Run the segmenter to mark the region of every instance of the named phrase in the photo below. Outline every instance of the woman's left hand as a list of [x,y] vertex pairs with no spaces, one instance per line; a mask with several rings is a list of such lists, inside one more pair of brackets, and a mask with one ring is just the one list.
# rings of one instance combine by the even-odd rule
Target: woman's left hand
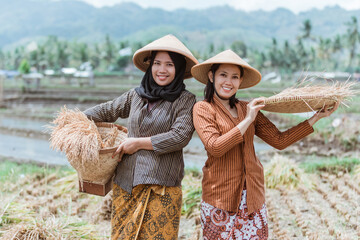
[[114,153],[112,157],[113,159],[119,153],[118,162],[120,162],[123,155],[126,154],[133,154],[138,151],[142,149],[147,150],[153,150],[153,148],[150,137],[143,137],[139,138],[127,138],[122,142]]
[[312,117],[309,119],[308,120],[309,124],[312,126],[319,120],[322,118],[330,116],[332,113],[336,111],[340,104],[340,102],[336,102],[334,106],[332,106],[334,107],[329,109],[329,106],[325,106],[320,110]]
[[113,158],[118,154],[119,154],[118,161],[120,162],[123,155],[126,154],[132,154],[138,151],[139,149],[139,145],[137,139],[138,138],[127,138],[123,141],[125,142],[122,142],[114,153],[112,157]]

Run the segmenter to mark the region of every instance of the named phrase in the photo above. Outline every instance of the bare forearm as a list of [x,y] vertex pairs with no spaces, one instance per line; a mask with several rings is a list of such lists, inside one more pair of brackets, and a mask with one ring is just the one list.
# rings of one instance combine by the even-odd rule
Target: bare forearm
[[340,102],[336,102],[334,106],[333,107],[329,106],[324,106],[323,109],[322,109],[316,113],[309,119],[308,120],[309,124],[312,126],[318,121],[323,118],[326,117],[330,116],[332,113],[336,111],[340,104]]
[[243,136],[244,134],[252,122],[253,121],[249,118],[247,117],[242,121],[237,125],[237,126],[240,131]]
[[315,114],[314,116],[308,119],[308,122],[310,126],[312,126],[319,120],[316,116],[315,118]]
[[154,150],[153,147],[152,143],[151,142],[151,138],[149,137],[145,137],[141,138],[136,138],[137,146],[138,146],[138,150],[142,150],[140,149],[147,150]]

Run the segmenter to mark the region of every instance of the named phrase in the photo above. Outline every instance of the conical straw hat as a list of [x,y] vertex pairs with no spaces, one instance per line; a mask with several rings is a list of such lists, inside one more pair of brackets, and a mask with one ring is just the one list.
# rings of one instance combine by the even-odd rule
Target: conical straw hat
[[189,49],[179,40],[173,35],[169,34],[152,42],[140,49],[135,52],[133,58],[133,62],[137,68],[145,72],[149,66],[150,62],[151,52],[154,51],[166,51],[175,52],[185,56],[186,62],[186,69],[184,74],[184,78],[192,78],[191,71],[191,67],[198,63],[197,59],[193,56]]
[[193,77],[202,83],[207,84],[208,80],[208,74],[213,64],[232,64],[242,66],[244,70],[243,80],[239,88],[239,89],[252,87],[259,83],[261,79],[261,75],[259,71],[252,67],[235,53],[231,50],[226,50],[203,62],[194,66],[191,70]]

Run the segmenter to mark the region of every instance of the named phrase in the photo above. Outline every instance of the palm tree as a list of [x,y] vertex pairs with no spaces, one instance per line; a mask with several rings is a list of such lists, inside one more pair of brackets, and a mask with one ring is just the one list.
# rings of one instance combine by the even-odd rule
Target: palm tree
[[107,34],[105,38],[104,50],[104,54],[103,57],[107,64],[107,69],[109,69],[115,56],[114,57],[115,50],[116,50],[114,45],[111,40],[109,35]]
[[303,23],[303,25],[301,29],[302,33],[302,35],[297,38],[302,39],[309,39],[315,41],[315,39],[312,35],[311,33],[312,29],[312,24],[310,20],[308,19],[306,19]]
[[79,64],[86,62],[89,60],[89,52],[88,45],[85,43],[77,43],[75,42],[72,47],[72,59],[76,61]]
[[352,72],[353,70],[352,65],[353,67],[353,62],[356,52],[356,48],[359,41],[360,43],[360,35],[358,27],[357,18],[354,16],[352,16],[350,21],[345,24],[348,26],[347,31],[347,39],[349,46],[350,50],[350,54],[349,59],[348,69]]
[[340,35],[336,35],[334,40],[333,43],[331,51],[332,51],[332,58],[334,62],[334,68],[336,71],[339,66],[339,57],[340,59],[339,53],[341,53],[342,49],[343,49],[341,41],[341,39]]
[[331,39],[328,38],[324,39],[320,37],[320,41],[318,47],[318,55],[321,61],[322,59],[323,61],[324,66],[319,66],[322,67],[327,67],[329,61],[331,56],[331,48],[332,44]]
[[281,55],[282,55],[277,46],[277,42],[276,38],[272,38],[272,46],[269,53],[269,58],[271,62],[271,66],[276,68],[277,70],[281,63],[281,59],[282,59]]
[[101,61],[100,56],[101,58],[101,51],[99,46],[96,42],[94,48],[94,49],[91,54],[90,59],[91,64],[93,68],[93,69],[97,69],[100,65]]
[[297,65],[298,68],[302,68],[304,70],[308,65],[308,55],[306,51],[303,43],[301,39],[298,39],[297,48],[296,53],[297,51],[298,60],[299,58]]

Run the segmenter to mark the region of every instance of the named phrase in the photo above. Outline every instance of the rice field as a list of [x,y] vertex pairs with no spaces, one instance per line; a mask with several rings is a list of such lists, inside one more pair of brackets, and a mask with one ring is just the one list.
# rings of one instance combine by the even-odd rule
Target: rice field
[[[359,97],[355,96],[348,108],[339,109],[335,115],[318,123],[314,134],[282,151],[267,150],[257,155],[264,165],[266,180],[266,202],[268,210],[269,230],[269,239],[308,239],[353,240],[360,239],[360,132]],[[51,166],[44,164],[32,164],[24,163],[25,155],[20,159],[5,157],[0,155],[0,239],[110,239],[111,193],[104,197],[78,193],[78,178],[75,171],[70,167]],[[83,110],[100,102],[111,99],[122,91],[121,87],[114,89],[114,85],[121,86],[121,80],[108,79],[94,89],[83,87],[59,87],[58,81],[49,79],[39,93],[26,93],[6,102],[7,109],[0,109],[1,116],[27,120],[33,124],[37,122],[50,122],[58,110],[66,104],[71,109],[76,107]],[[197,169],[187,169],[183,184],[183,205],[180,226],[179,239],[195,240],[201,238],[201,230],[199,214],[199,205],[201,198],[201,172]],[[4,136],[21,136],[28,139],[48,139],[48,135],[44,134],[40,128],[22,128],[12,125],[4,126],[0,119],[0,133]],[[252,91],[242,91],[239,97],[246,99],[261,96],[268,96],[290,85],[283,83],[274,85],[264,82]],[[303,116],[280,114],[266,114],[281,129],[285,129],[303,120]],[[202,85],[189,81],[187,87],[201,99]],[[5,98],[18,94],[16,86],[5,84]],[[186,154],[206,159],[206,153],[194,147]],[[127,82],[133,86],[139,82],[134,79]]]
[[[0,209],[0,233],[1,239],[108,239],[110,232],[111,193],[104,197],[79,193],[76,173],[68,168],[47,168],[24,164],[19,165],[11,162],[0,162],[2,169],[10,169],[6,174],[2,173],[0,190],[2,203]],[[272,160],[265,166],[267,183],[266,196],[269,224],[269,239],[360,239],[360,178],[358,166],[350,173],[340,172],[334,174],[324,171],[308,173],[296,163],[279,155],[275,155]],[[183,185],[183,209],[179,235],[179,239],[201,239],[199,212],[199,206],[201,194],[201,173],[191,170],[187,170]],[[282,165],[284,161],[291,162],[291,167]],[[31,167],[32,171],[26,172]]]

